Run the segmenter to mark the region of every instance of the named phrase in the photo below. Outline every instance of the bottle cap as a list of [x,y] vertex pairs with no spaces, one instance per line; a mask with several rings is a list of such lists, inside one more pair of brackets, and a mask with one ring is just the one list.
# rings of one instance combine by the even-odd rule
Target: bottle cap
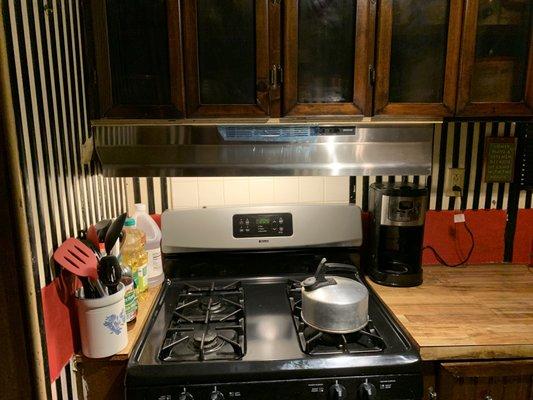
[[142,212],[146,212],[146,205],[141,203],[136,203],[135,205],[136,211]]
[[127,218],[124,223],[124,226],[127,227],[134,227],[136,226],[136,222],[134,218]]

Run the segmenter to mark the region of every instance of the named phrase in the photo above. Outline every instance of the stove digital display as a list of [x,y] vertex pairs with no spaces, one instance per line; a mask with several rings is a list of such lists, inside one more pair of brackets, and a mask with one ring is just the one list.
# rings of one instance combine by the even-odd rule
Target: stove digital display
[[292,236],[293,232],[292,214],[288,213],[279,213],[277,214],[241,214],[233,215],[233,237],[238,238],[265,237],[275,237]]

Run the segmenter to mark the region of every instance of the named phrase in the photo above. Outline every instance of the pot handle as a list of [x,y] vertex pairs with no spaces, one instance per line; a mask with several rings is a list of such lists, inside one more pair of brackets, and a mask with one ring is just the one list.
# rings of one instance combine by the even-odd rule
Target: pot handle
[[326,258],[323,258],[318,266],[314,276],[306,279],[302,283],[304,290],[308,291],[312,291],[325,286],[334,285],[338,283],[334,279],[325,277],[325,270],[328,266]]
[[348,272],[354,274],[357,280],[361,281],[361,279],[357,267],[353,265],[341,263],[337,263],[333,262],[334,263],[328,263],[324,266],[329,270],[335,270],[339,271]]

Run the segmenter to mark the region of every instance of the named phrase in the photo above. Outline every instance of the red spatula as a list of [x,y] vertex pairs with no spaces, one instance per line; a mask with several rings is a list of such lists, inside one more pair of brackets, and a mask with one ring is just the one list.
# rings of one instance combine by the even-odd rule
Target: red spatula
[[80,241],[74,238],[69,238],[55,251],[53,256],[55,261],[72,273],[80,277],[87,277],[95,280],[98,279],[97,268],[98,261],[92,250]]

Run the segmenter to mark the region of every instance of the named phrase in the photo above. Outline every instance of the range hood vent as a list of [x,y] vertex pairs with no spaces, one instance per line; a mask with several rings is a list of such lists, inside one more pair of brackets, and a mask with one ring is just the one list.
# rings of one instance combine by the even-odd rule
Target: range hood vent
[[375,124],[362,124],[347,126],[295,125],[133,125],[97,126],[93,127],[97,155],[106,176],[159,176],[163,177],[182,176],[283,176],[306,175],[339,176],[370,175],[426,175],[431,173],[433,124],[418,124],[393,125]]

